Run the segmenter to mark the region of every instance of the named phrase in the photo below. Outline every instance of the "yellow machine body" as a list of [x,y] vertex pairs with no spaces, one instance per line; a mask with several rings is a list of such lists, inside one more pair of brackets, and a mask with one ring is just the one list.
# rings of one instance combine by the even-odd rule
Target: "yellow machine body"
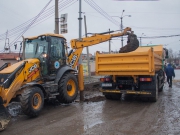
[[[0,70],[0,74],[9,74],[11,73],[21,65],[25,62],[25,64],[24,68],[20,69],[19,72],[16,73],[14,81],[12,83],[9,88],[4,88],[1,84],[0,89],[0,97],[2,97],[4,104],[4,106],[7,106],[11,99],[21,92],[21,89],[18,88],[20,88],[25,84],[29,82],[31,82],[38,78],[39,78],[40,74],[40,70],[39,61],[38,59],[27,59],[14,64],[8,67],[1,71]],[[3,82],[6,80],[3,78],[1,78],[1,82]]]

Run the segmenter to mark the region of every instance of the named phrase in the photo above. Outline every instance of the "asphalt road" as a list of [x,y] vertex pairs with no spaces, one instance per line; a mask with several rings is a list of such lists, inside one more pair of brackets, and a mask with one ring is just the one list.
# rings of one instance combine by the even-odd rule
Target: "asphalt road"
[[153,103],[147,100],[142,99],[136,96],[135,97],[129,96],[124,96],[121,100],[117,101],[106,100],[101,94],[95,87],[92,91],[85,91],[85,98],[90,98],[92,99],[96,97],[96,102],[90,102],[94,100],[92,100],[82,103],[76,102],[69,105],[58,105],[46,104],[40,116],[36,118],[31,119],[24,115],[12,118],[12,120],[5,131],[1,132],[0,131],[0,135],[172,135],[180,135],[180,81],[174,80],[172,88],[169,88],[167,84],[165,86],[163,92],[159,93],[159,98],[157,102]]

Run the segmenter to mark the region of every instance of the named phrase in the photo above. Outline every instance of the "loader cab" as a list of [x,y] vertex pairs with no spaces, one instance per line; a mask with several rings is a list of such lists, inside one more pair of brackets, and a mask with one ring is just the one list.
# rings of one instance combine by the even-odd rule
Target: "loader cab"
[[44,34],[46,35],[41,35],[37,37],[27,38],[25,39],[24,50],[24,59],[27,59],[36,58],[40,60],[40,63],[41,73],[43,77],[49,80],[53,80],[55,77],[60,67],[66,64],[65,45],[65,38],[59,35],[55,34],[47,34],[49,35]]

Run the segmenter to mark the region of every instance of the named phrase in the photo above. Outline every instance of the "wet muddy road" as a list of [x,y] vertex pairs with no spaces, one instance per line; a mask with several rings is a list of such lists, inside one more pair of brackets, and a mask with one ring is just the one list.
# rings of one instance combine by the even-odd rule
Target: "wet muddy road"
[[[93,89],[93,91],[85,91],[86,102],[82,103],[76,102],[69,105],[58,105],[46,104],[40,116],[36,118],[31,119],[24,115],[22,115],[13,118],[6,130],[0,133],[2,135],[88,135],[152,135],[164,135],[168,134],[179,135],[180,133],[180,81],[174,81],[173,88],[169,88],[167,84],[165,86],[163,92],[159,93],[159,98],[156,103],[152,103],[148,100],[144,100],[138,97],[124,96],[120,101],[114,101],[106,100],[96,88]],[[90,98],[90,100],[86,99]]]

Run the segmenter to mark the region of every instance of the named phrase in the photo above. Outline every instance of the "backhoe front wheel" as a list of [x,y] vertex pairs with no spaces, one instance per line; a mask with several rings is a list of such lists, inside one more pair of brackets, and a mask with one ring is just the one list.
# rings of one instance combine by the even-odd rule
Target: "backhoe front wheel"
[[62,103],[69,103],[73,102],[76,98],[78,93],[78,85],[77,80],[74,74],[69,73],[65,73],[67,74],[64,74],[59,83],[59,96],[58,94],[57,99]]
[[28,87],[30,88],[26,88],[21,95],[20,102],[21,100],[21,106],[24,113],[25,114],[31,117],[35,117],[38,116],[43,107],[44,103],[44,95],[42,91],[39,87]]

